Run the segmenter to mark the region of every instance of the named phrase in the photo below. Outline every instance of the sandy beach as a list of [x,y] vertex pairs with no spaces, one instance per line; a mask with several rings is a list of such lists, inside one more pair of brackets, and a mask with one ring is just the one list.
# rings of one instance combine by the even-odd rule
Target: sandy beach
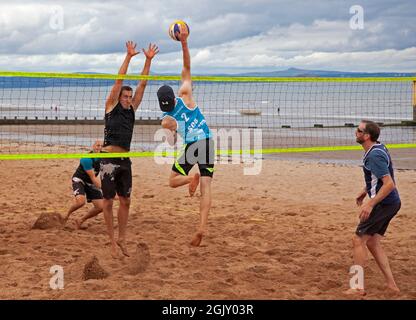
[[[106,230],[102,214],[87,222],[88,229],[76,230],[74,220],[90,208],[90,204],[76,211],[65,226],[44,230],[35,230],[31,228],[42,213],[65,213],[73,198],[70,180],[79,160],[1,161],[2,175],[0,212],[0,299],[357,299],[342,294],[349,285],[349,269],[352,264],[351,241],[358,219],[358,211],[353,198],[363,185],[362,169],[356,164],[321,163],[303,160],[263,160],[261,174],[252,176],[243,175],[244,164],[218,164],[213,183],[213,202],[209,220],[209,233],[198,248],[190,247],[189,242],[198,222],[199,188],[195,198],[190,198],[186,188],[171,189],[167,186],[170,164],[158,165],[151,158],[133,159],[133,189],[128,231],[128,248],[133,254],[130,258],[114,259],[109,254]],[[403,204],[398,216],[392,221],[383,242],[398,284],[402,291],[400,296],[392,296],[384,290],[383,276],[372,258],[366,271],[365,283],[368,293],[365,299],[416,299],[416,224],[414,195],[416,188],[416,170],[396,170],[397,183]],[[84,266],[94,255],[108,276],[104,279],[83,280]],[[55,265],[63,266],[64,274],[64,290],[51,290],[50,285],[50,268]],[[148,259],[141,270],[131,271],[138,259]]]

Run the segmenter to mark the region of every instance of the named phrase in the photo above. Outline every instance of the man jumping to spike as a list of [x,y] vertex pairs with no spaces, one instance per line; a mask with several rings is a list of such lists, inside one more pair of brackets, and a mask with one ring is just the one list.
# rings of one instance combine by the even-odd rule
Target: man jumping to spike
[[[164,113],[162,121],[162,128],[169,130],[170,144],[175,144],[177,132],[183,139],[185,144],[183,153],[174,163],[169,180],[169,185],[174,188],[185,185],[188,185],[190,196],[193,196],[199,184],[201,192],[200,209],[200,224],[191,241],[191,245],[195,246],[199,246],[207,229],[208,214],[211,206],[211,184],[214,168],[214,145],[211,132],[202,113],[193,98],[190,65],[190,55],[187,42],[189,32],[186,26],[182,25],[180,31],[177,35],[181,42],[183,55],[182,83],[177,98],[171,87],[166,85],[160,87],[157,93],[160,108]],[[196,163],[198,164],[200,173],[189,176],[189,172]]]

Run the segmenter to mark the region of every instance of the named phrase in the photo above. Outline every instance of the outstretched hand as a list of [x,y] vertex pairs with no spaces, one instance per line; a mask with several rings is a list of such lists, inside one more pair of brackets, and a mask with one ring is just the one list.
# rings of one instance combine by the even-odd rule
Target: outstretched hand
[[132,57],[140,53],[140,51],[136,51],[136,48],[137,44],[132,41],[128,41],[126,42],[127,54],[128,56]]
[[188,29],[186,25],[182,24],[180,24],[180,32],[176,32],[175,34],[179,39],[181,42],[185,42],[187,39],[189,35]]
[[147,59],[152,59],[155,55],[159,53],[159,47],[158,49],[157,45],[153,44],[150,43],[148,48],[146,51],[143,47],[142,50]]

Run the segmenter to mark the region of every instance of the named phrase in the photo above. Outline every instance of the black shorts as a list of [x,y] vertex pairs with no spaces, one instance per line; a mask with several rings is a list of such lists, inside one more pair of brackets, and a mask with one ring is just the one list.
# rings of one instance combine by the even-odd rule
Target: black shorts
[[361,236],[366,235],[370,235],[379,234],[383,237],[391,220],[397,213],[400,209],[402,203],[398,203],[390,204],[377,204],[373,209],[369,217],[366,221],[359,223],[356,230],[356,235]]
[[183,152],[178,158],[175,162],[172,168],[173,171],[183,175],[187,176],[194,165],[198,164],[199,169],[201,176],[205,176],[212,177],[214,170],[214,161],[215,157],[214,142],[212,139],[204,139],[192,143],[186,144]]
[[100,171],[101,185],[104,199],[112,199],[115,197],[116,193],[120,196],[128,198],[130,197],[132,188],[132,177],[131,162],[129,158],[102,158],[100,162]]
[[93,200],[98,200],[103,199],[102,191],[93,184],[87,183],[82,180],[82,179],[76,177],[72,177],[72,184],[73,192],[74,196],[82,195],[86,197],[87,198],[87,202],[91,202]]

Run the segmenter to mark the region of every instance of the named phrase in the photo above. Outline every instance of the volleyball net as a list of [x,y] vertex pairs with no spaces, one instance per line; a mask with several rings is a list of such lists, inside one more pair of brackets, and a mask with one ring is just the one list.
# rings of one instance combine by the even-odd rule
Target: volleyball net
[[[268,153],[359,149],[355,142],[354,130],[362,119],[375,121],[383,127],[380,138],[382,142],[394,148],[416,148],[416,78],[272,78],[236,77],[208,77],[193,77],[193,95],[214,135],[218,153],[226,154],[241,153]],[[105,101],[116,79],[124,79],[124,84],[135,88],[140,79],[149,79],[143,99],[136,113],[136,123],[129,157],[149,157],[160,151],[164,140],[160,131],[162,114],[158,105],[156,92],[161,85],[168,84],[177,92],[180,84],[180,76],[125,76],[101,74],[83,74],[0,72],[0,159],[70,158],[91,157],[86,152],[96,139],[102,140],[104,135],[104,117]]]

